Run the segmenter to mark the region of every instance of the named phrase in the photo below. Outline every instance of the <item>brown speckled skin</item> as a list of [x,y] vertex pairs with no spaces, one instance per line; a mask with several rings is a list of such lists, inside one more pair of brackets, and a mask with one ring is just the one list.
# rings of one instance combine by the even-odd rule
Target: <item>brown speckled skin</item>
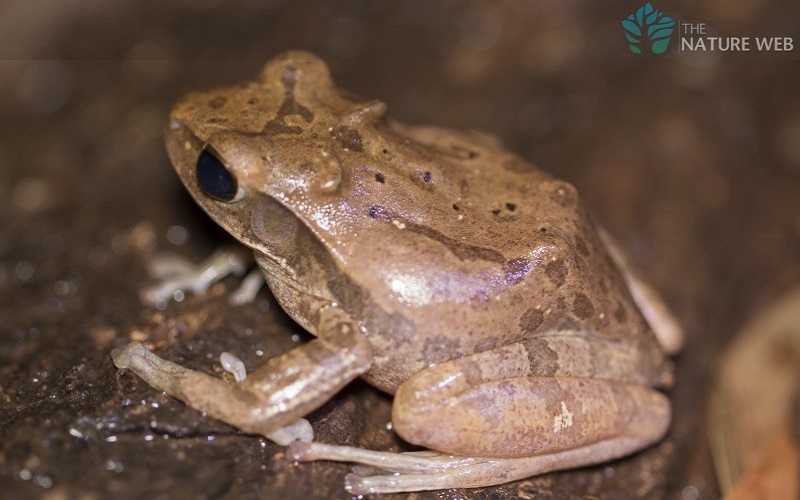
[[[242,381],[232,384],[160,358],[136,341],[110,353],[118,369],[131,369],[151,385],[241,429],[289,445],[286,455],[295,461],[333,460],[362,463],[389,473],[345,478],[346,490],[355,494],[488,486],[554,470],[598,463],[630,454],[663,438],[670,421],[670,401],[652,387],[669,383],[671,369],[627,287],[630,283],[645,311],[655,310],[633,275],[622,275],[601,243],[571,186],[548,176],[480,134],[401,125],[386,118],[384,103],[356,98],[334,87],[324,63],[310,53],[290,52],[269,61],[257,81],[213,91],[190,94],[176,105],[165,133],[170,158],[193,198],[224,228],[255,251],[255,257],[279,303],[316,338],[268,361]],[[309,424],[303,418],[359,376],[393,395],[392,426],[403,439],[440,453],[410,456],[314,442]]]
[[[256,81],[185,96],[174,108],[166,135],[169,153],[180,177],[199,204],[224,228],[254,250],[270,286],[285,310],[314,334],[319,303],[335,302],[363,325],[372,347],[373,363],[365,379],[391,394],[411,375],[432,364],[526,340],[532,358],[550,359],[539,363],[540,375],[551,376],[568,368],[564,356],[531,339],[557,336],[561,332],[607,342],[629,355],[627,364],[611,369],[596,365],[585,376],[655,386],[669,377],[665,357],[597,236],[573,186],[550,176],[503,148],[492,138],[479,133],[400,124],[385,117],[385,107],[381,102],[363,100],[335,87],[323,62],[311,54],[291,51],[270,61]],[[239,202],[227,203],[208,198],[198,187],[193,168],[203,147],[211,148],[237,179],[244,195]]]

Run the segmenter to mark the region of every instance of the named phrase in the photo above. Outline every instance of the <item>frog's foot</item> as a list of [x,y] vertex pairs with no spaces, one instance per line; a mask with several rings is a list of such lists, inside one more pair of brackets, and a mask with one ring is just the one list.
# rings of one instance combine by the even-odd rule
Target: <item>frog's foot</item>
[[581,460],[585,465],[587,454],[595,456],[598,463],[610,458],[608,443],[602,442],[578,449],[538,456],[513,458],[472,457],[449,455],[433,451],[402,453],[381,452],[346,446],[329,445],[316,442],[306,443],[297,441],[288,446],[289,459],[299,462],[325,460],[358,463],[369,467],[354,467],[354,473],[348,474],[345,480],[345,490],[354,495],[390,493],[459,488],[483,487],[505,483],[543,473],[564,468],[563,464]]
[[[149,273],[162,281],[158,284],[144,289],[141,294],[141,301],[161,308],[170,300],[187,291],[197,294],[202,294],[214,283],[231,274],[242,276],[252,264],[252,258],[248,250],[239,246],[229,246],[217,250],[205,261],[198,265],[194,265],[179,257],[171,256],[157,256],[149,266]],[[231,297],[231,303],[240,304],[252,301],[264,281],[259,271],[255,271],[244,279],[241,286]]]
[[286,446],[294,442],[298,442],[309,443],[313,441],[313,429],[306,418],[301,418],[293,423],[271,432],[264,436],[279,445]]

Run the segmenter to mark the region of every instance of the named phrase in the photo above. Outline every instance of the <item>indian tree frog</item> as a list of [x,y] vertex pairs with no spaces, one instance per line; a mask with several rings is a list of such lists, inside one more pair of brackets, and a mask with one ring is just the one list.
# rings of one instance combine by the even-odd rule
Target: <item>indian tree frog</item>
[[[216,90],[188,94],[174,106],[165,133],[168,152],[176,171],[195,200],[215,221],[252,250],[269,287],[288,314],[317,338],[269,361],[241,382],[231,384],[161,359],[137,342],[112,352],[116,367],[132,370],[151,385],[249,433],[264,435],[289,446],[288,455],[297,461],[330,460],[363,463],[384,471],[373,476],[348,475],[346,488],[354,494],[476,487],[508,482],[544,472],[593,464],[624,456],[661,440],[670,423],[670,403],[656,388],[670,385],[673,371],[665,353],[679,344],[679,331],[658,297],[627,271],[591,224],[572,185],[546,174],[482,133],[401,124],[387,117],[383,101],[364,100],[334,86],[325,63],[311,53],[291,51],[270,60],[256,80]],[[392,426],[403,439],[432,452],[394,454],[312,442],[303,418],[357,377],[394,396]]]

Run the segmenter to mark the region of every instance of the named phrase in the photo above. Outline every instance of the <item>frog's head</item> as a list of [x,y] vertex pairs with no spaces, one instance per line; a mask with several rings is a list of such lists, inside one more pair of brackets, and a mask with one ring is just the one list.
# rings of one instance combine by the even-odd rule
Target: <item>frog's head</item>
[[332,259],[332,241],[346,241],[352,225],[347,223],[348,205],[339,188],[344,181],[340,157],[345,150],[360,155],[362,146],[359,130],[380,120],[386,107],[378,101],[365,102],[335,87],[325,64],[311,53],[293,51],[270,60],[255,81],[209,91],[189,93],[173,107],[164,135],[170,158],[179,176],[197,203],[221,226],[243,243],[254,249],[261,265],[272,278],[297,285],[304,293],[329,298],[328,284],[337,271]]

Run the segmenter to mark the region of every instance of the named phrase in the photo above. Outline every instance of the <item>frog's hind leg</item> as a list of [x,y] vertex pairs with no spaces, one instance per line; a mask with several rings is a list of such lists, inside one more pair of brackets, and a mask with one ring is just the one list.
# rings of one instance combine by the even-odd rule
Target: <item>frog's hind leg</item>
[[365,464],[372,468],[354,467],[355,472],[348,474],[345,480],[345,489],[352,494],[359,495],[419,491],[455,488],[473,488],[501,484],[548,472],[565,468],[563,464],[578,461],[588,465],[585,455],[590,454],[595,457],[594,463],[599,463],[619,456],[606,443],[600,442],[588,447],[540,456],[513,458],[466,457],[429,452],[394,453],[368,450],[352,447],[295,441],[289,447],[288,454],[291,459],[300,462],[327,460]]
[[441,451],[444,455],[426,456],[372,452],[344,447],[330,447],[319,444],[293,444],[290,453],[298,462],[325,459],[361,463],[396,474],[350,476],[348,481],[352,493],[381,493],[495,485],[550,471],[591,465],[627,455],[662,439],[670,422],[670,406],[665,396],[649,387],[647,371],[636,351],[581,334],[560,332],[557,336],[532,339],[432,366],[412,376],[397,390],[393,410],[393,426],[400,436],[414,444]]

